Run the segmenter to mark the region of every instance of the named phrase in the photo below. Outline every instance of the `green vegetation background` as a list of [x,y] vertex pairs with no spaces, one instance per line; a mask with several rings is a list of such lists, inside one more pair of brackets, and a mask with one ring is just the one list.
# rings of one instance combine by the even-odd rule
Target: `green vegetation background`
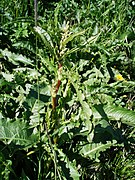
[[[36,4],[31,0],[2,0],[0,7],[0,118],[0,180],[54,180],[71,180],[127,180],[135,178],[135,93],[135,25],[135,1],[129,0],[119,0],[115,1],[109,0],[85,0],[81,1],[73,0],[50,1],[38,0],[37,4],[38,6],[36,16]],[[61,82],[60,87],[58,87],[58,82]]]

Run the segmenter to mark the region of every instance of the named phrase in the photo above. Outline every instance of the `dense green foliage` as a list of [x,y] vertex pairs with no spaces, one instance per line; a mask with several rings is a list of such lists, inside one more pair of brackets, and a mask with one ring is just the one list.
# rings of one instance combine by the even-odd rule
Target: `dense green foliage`
[[[135,24],[134,20],[135,16],[135,6],[134,1],[126,0],[119,0],[115,1],[107,0],[86,0],[82,1],[72,0],[51,1],[47,2],[43,0],[38,1],[38,9],[37,26],[34,17],[34,2],[30,0],[17,0],[15,1],[3,0],[0,6],[0,21],[1,25],[0,32],[0,139],[0,180],[42,180],[46,179],[50,180],[57,179],[64,180],[68,179],[79,180],[85,180],[89,179],[94,180],[126,180],[135,178],[135,156],[134,152],[135,146],[135,81]],[[60,87],[56,87],[58,81],[62,81]],[[57,99],[56,106],[52,100]]]

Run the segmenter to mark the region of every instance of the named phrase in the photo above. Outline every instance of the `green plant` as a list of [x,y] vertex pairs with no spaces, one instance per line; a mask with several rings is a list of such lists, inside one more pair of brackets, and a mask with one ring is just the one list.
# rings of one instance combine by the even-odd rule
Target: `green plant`
[[[39,16],[35,24],[32,18],[33,14],[28,7],[32,9],[32,3],[27,4],[23,1],[7,4],[9,1],[2,2],[0,10],[7,6],[6,10],[1,16],[0,43],[0,79],[0,154],[0,169],[1,179],[64,179],[72,179],[77,180],[82,179],[124,179],[133,178],[135,174],[134,169],[135,164],[134,159],[135,138],[134,136],[135,120],[134,88],[135,90],[134,75],[132,72],[134,68],[134,29],[133,10],[132,3],[125,0],[116,2],[108,0],[104,1],[79,2],[75,1],[62,0],[58,3],[49,2],[43,6],[43,1],[39,1]],[[20,3],[22,9],[18,15],[17,7]],[[11,22],[7,23],[9,17]],[[50,8],[49,3],[53,5]]]

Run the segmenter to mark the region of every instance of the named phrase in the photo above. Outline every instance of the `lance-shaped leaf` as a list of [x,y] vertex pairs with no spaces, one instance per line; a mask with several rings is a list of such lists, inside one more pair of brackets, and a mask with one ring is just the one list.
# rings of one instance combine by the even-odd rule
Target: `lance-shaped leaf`
[[50,36],[47,32],[48,31],[46,31],[40,27],[38,26],[33,28],[35,29],[34,30],[39,37],[40,37],[44,44],[48,49],[53,56],[54,54],[54,48],[53,43]]
[[61,59],[62,59],[71,54],[80,50],[80,47],[76,47],[69,50],[69,48],[63,55]]
[[[83,43],[79,45],[78,46],[71,49],[68,49],[64,54],[62,57],[63,58],[69,55],[70,54],[71,54],[80,50],[86,46],[88,44],[95,43],[97,40],[100,34],[101,33],[98,34],[94,36],[92,36],[89,38]],[[86,31],[81,31],[83,32],[79,32],[78,35],[76,32],[76,36],[75,36],[72,38],[68,38],[68,41],[67,38],[65,42],[64,40],[64,45],[66,41],[66,43],[67,43],[73,39],[75,37],[79,35],[81,35]]]
[[84,34],[85,32],[85,30],[82,30],[84,31],[74,33],[69,35],[62,43],[63,48],[67,43],[71,41],[76,37]]

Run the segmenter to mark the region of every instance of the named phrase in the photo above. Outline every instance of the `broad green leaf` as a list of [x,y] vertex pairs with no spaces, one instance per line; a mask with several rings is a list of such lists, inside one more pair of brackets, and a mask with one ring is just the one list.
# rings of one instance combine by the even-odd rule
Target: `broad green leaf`
[[63,153],[62,150],[58,149],[57,150],[59,154],[59,156],[62,162],[64,162],[66,164],[66,168],[68,168],[70,173],[70,177],[69,178],[71,177],[75,180],[79,180],[80,175],[78,171],[77,172],[77,167],[75,166],[73,162],[71,162],[67,156],[65,156],[67,155]]
[[103,106],[99,105],[97,105],[96,105],[94,110],[93,108],[93,113],[94,117],[99,119],[100,118],[104,118],[110,120],[114,120],[119,121],[130,126],[135,126],[135,112],[131,110],[130,110],[120,107],[112,105],[107,105]]
[[2,72],[1,73],[5,79],[5,80],[9,82],[13,81],[14,77],[14,75],[13,74],[9,74]]
[[74,82],[77,77],[78,79],[78,74],[71,74],[73,75],[69,75],[71,76],[69,77],[71,82],[73,85],[76,91],[78,99],[81,104],[83,111],[84,116],[88,119],[91,117],[92,113],[91,109],[89,105],[85,100],[85,97],[81,90],[79,90],[79,86],[78,86],[77,82]]
[[0,51],[4,58],[5,57],[6,58],[7,57],[9,61],[16,65],[19,65],[19,62],[29,65],[32,65],[33,67],[32,61],[24,56],[20,54],[16,54],[9,51],[10,50],[4,49],[6,50],[0,50]]
[[44,104],[44,103],[38,100],[36,100],[31,110],[32,114],[30,117],[30,125],[33,127],[39,125],[39,124],[41,120],[40,113],[43,112],[44,114],[44,108],[43,110]]
[[81,155],[88,158],[88,157],[92,159],[96,159],[94,160],[99,161],[100,152],[102,152],[114,145],[116,144],[116,143],[115,139],[113,142],[107,142],[106,144],[98,143],[93,143],[85,145],[81,148],[80,153]]
[[116,120],[120,120],[121,122],[126,124],[130,126],[134,126],[135,128],[135,112],[131,110],[126,109],[121,107],[115,106],[105,106],[104,111],[105,109],[105,111],[108,116],[109,117],[114,118]]
[[83,110],[83,112],[87,119],[89,119],[91,117],[92,113],[92,111],[89,106],[87,102],[86,101],[82,101],[81,103]]
[[11,144],[9,143],[13,142],[17,145],[25,146],[25,147],[29,145],[32,145],[33,142],[31,138],[30,137],[30,133],[27,123],[21,120],[17,119],[14,121],[8,120],[4,118],[3,119],[1,115],[0,120],[0,140],[1,140],[7,144]]
[[57,71],[56,66],[52,64],[52,62],[48,59],[50,58],[45,58],[43,57],[39,54],[37,54],[37,55],[40,59],[42,63],[46,65],[50,72],[54,71],[56,74]]

